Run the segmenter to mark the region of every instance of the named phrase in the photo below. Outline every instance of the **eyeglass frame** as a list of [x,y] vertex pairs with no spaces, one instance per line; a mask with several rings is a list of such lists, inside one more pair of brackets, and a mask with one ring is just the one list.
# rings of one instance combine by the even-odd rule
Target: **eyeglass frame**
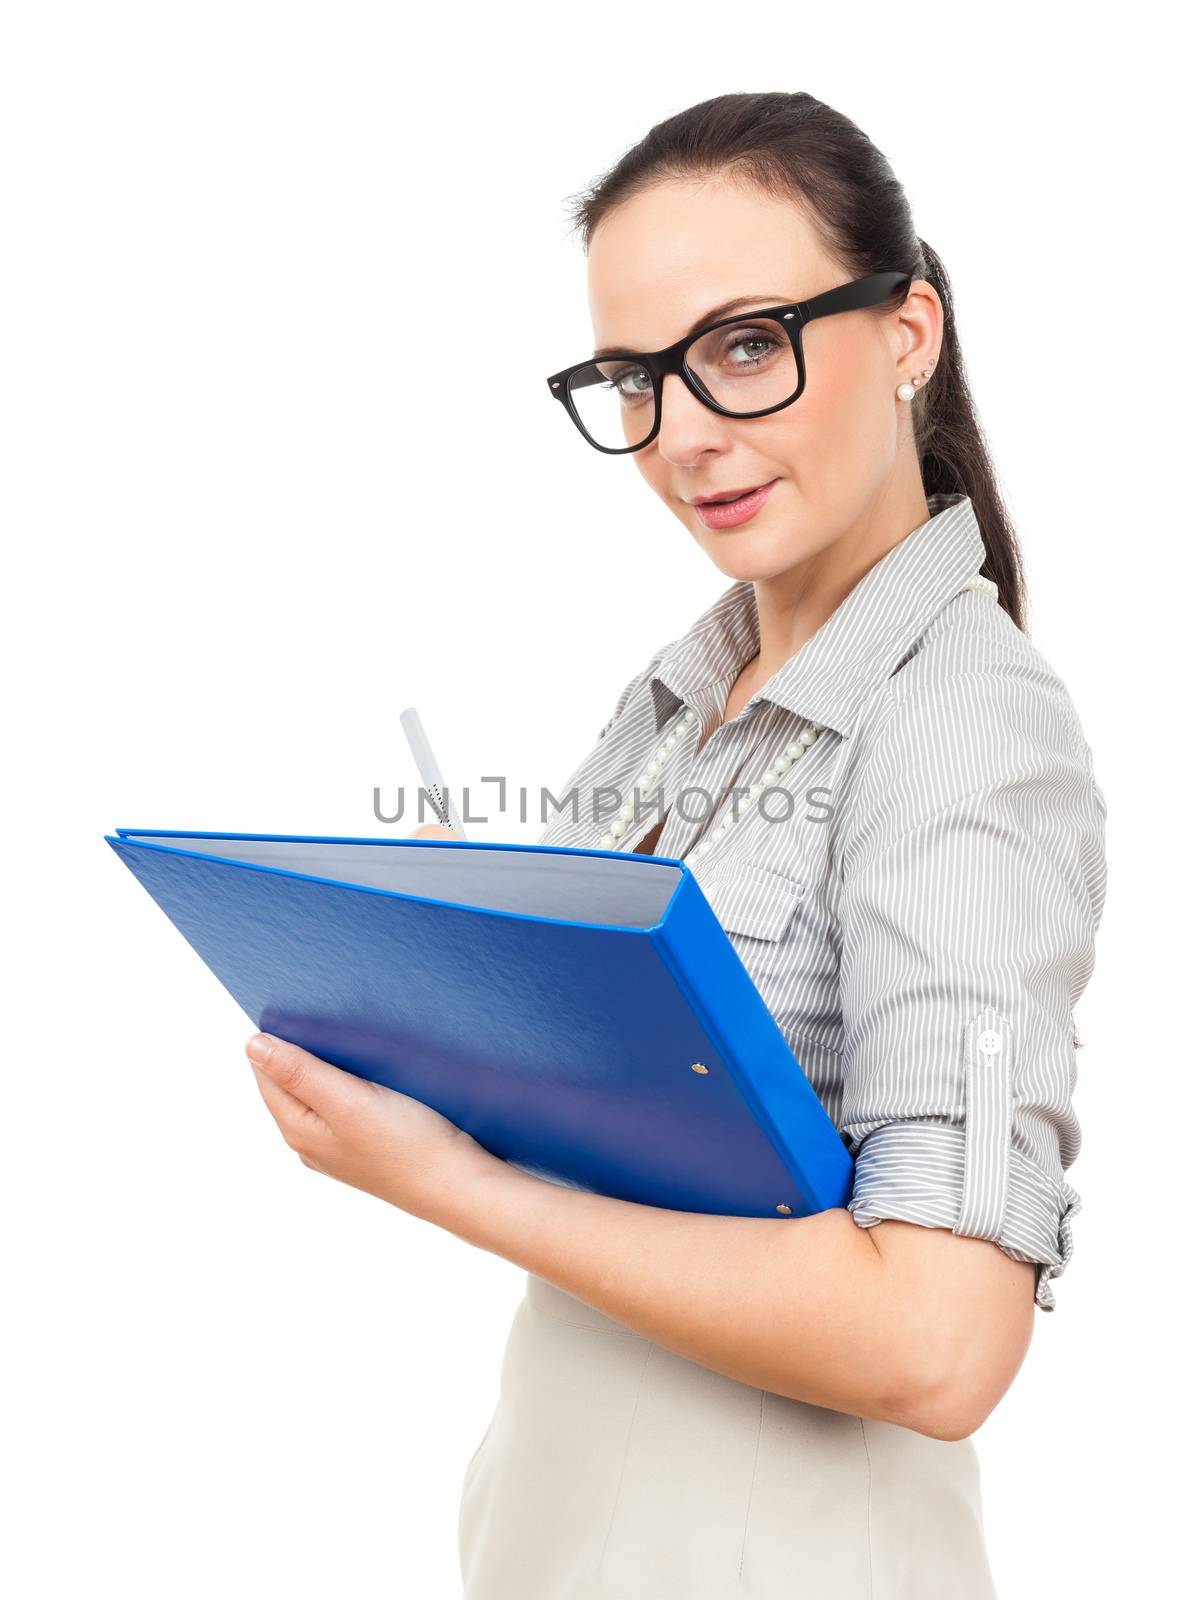
[[[825,316],[877,306],[915,278],[914,272],[879,272],[842,284],[807,300],[758,309],[745,309],[739,314],[710,323],[656,352],[618,352],[577,362],[546,379],[552,397],[563,404],[575,425],[592,447],[606,454],[630,453],[644,448],[655,439],[661,427],[663,378],[677,374],[698,399],[716,413],[740,420],[772,414],[795,402],[805,390],[806,374],[801,335],[805,325]],[[717,329],[759,318],[779,321],[788,333],[797,369],[798,387],[788,398],[774,405],[750,412],[733,411],[714,400],[684,362],[684,353],[693,343]],[[650,434],[636,446],[604,447],[591,437],[574,406],[569,378],[586,367],[598,367],[601,361],[635,362],[651,375],[656,413]]]

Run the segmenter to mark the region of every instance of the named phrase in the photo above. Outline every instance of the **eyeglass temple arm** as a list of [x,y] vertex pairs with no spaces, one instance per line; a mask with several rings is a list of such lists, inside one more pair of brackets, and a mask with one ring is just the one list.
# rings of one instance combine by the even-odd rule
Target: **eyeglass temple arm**
[[870,275],[859,281],[833,289],[802,303],[802,308],[806,321],[832,314],[876,306],[903,285],[911,284],[913,273],[885,272]]

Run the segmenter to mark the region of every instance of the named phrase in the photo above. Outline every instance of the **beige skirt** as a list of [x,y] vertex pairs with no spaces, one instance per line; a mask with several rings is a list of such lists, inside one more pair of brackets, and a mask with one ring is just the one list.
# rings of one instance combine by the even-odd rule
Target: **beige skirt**
[[972,1441],[937,1441],[895,1425],[849,1416],[747,1386],[653,1344],[541,1278],[528,1274],[504,1350],[497,1409],[465,1471],[459,1511],[459,1549],[466,1600],[852,1600],[996,1600],[983,1537],[977,1456]]

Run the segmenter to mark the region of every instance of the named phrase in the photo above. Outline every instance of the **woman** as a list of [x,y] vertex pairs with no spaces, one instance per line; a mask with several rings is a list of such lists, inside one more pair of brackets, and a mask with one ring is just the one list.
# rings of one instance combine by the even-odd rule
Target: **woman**
[[[849,1207],[791,1221],[676,1213],[568,1189],[502,1164],[429,1108],[259,1036],[261,1091],[300,1158],[509,1259],[528,1272],[503,1359],[499,1405],[462,1485],[460,1545],[467,1600],[589,1598],[991,1596],[973,1434],[1010,1385],[1069,1255],[1077,1195],[1063,1176],[1077,1152],[1073,1010],[1089,975],[1104,892],[1104,802],[1069,694],[1023,631],[1021,565],[967,390],[947,283],[885,159],[851,122],[806,94],[742,94],[704,102],[656,126],[580,203],[597,351],[549,380],[580,434],[599,448],[630,456],[648,485],[731,583],[685,634],[658,649],[630,683],[568,786],[583,802],[542,831],[543,842],[685,857],[857,1161]],[[617,812],[592,812],[587,796],[610,785],[625,798]]]

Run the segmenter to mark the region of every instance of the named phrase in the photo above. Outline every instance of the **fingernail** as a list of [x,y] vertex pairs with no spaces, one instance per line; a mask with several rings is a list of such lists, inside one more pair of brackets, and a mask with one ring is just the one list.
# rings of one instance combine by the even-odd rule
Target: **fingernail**
[[270,1036],[261,1032],[253,1036],[246,1045],[246,1052],[253,1061],[260,1063],[264,1061],[269,1054],[274,1042]]

